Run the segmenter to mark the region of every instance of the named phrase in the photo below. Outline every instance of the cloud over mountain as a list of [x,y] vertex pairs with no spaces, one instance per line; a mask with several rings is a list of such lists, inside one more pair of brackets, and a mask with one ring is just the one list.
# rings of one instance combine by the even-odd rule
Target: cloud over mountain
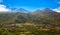
[[60,7],[56,8],[52,10],[60,13]]
[[0,12],[7,12],[11,10],[7,8],[6,7],[5,5],[1,5],[0,3]]

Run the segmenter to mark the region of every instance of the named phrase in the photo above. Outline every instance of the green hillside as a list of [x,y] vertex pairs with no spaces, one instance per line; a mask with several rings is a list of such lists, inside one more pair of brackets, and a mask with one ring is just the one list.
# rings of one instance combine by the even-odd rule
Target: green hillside
[[27,13],[15,12],[17,13],[0,13],[0,35],[60,35],[60,13],[54,12],[46,12],[48,11],[44,12],[46,11],[42,12],[39,10],[38,11]]

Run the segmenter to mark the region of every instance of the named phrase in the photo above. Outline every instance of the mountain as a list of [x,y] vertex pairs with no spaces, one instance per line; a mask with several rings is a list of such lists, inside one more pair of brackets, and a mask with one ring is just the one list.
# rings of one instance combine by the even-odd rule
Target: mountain
[[44,9],[43,10],[43,11],[48,12],[55,12],[51,10],[52,9],[46,8]]
[[16,12],[17,8],[10,8],[12,12]]
[[46,15],[47,16],[52,14],[55,13],[55,12],[47,8],[46,8],[42,10],[39,10],[39,9],[35,11],[30,13],[32,15],[36,15],[45,16]]
[[[39,9],[33,12],[28,13],[26,13],[30,11],[24,9],[20,8],[21,9],[16,9],[16,10],[15,14],[14,12],[12,13],[0,13],[0,23],[23,23],[30,22],[28,23],[32,22],[30,23],[41,24],[56,24],[60,25],[60,13],[58,13],[54,11],[53,11],[50,9],[46,8],[42,10],[39,10]],[[15,10],[15,8],[12,8],[12,10]]]
[[17,12],[25,13],[29,13],[30,11],[27,10],[22,8],[18,8],[20,9],[17,9]]
[[[22,9],[22,10],[21,9],[17,9],[18,10],[16,13],[15,8],[12,8],[12,10],[14,10],[15,12],[10,12],[10,13],[9,12],[8,13],[6,12],[6,13],[0,13],[0,35],[20,35],[20,33],[21,33],[21,35],[23,34],[25,34],[25,35],[32,35],[33,34],[33,35],[40,35],[40,34],[42,35],[50,35],[50,34],[53,35],[56,34],[59,35],[60,33],[59,33],[60,32],[60,13],[58,13],[46,8],[46,9],[40,10],[39,9],[35,11],[34,12],[26,13],[26,12],[29,12],[24,9]],[[26,12],[23,12],[23,10],[26,11]],[[23,13],[21,13],[22,11]],[[23,32],[22,34],[21,32]],[[21,10],[21,12],[20,11]],[[15,34],[16,33],[16,34]],[[41,34],[42,33],[42,34]]]
[[13,11],[11,12],[17,12],[24,13],[28,13],[31,12],[23,8],[18,8],[20,9],[14,8],[9,8]]
[[46,14],[44,15],[50,15],[55,14],[53,15],[58,14],[57,12],[50,10],[52,9],[46,8],[42,10],[39,10],[39,9],[31,13],[32,14],[44,14],[42,15]]
[[[59,24],[60,23],[59,19],[60,21],[60,13],[55,12],[55,11],[50,10],[52,9],[46,8],[42,10],[37,10],[33,12],[30,13],[30,15],[34,18],[32,18],[34,22],[40,23],[45,23],[43,24],[47,23],[50,24],[48,23],[55,24]],[[38,21],[39,21],[40,22],[38,22]]]

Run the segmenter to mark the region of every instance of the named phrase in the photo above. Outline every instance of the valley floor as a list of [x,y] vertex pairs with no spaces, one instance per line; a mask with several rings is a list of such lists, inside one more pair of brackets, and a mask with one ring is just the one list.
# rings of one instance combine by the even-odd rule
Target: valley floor
[[25,23],[24,25],[23,23],[19,24],[18,23],[16,24],[5,24],[1,27],[0,28],[0,35],[60,35],[60,27],[56,26],[57,27],[51,27],[46,25],[45,27],[43,24],[38,25],[38,24]]

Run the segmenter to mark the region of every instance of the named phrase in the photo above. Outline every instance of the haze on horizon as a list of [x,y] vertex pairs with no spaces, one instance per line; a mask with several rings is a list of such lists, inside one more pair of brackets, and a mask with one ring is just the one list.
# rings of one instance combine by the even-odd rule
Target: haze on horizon
[[60,12],[60,0],[0,0],[0,11],[6,11],[4,12],[11,11],[10,7],[11,8],[22,8],[32,11],[38,9],[50,8],[52,10],[58,12]]

